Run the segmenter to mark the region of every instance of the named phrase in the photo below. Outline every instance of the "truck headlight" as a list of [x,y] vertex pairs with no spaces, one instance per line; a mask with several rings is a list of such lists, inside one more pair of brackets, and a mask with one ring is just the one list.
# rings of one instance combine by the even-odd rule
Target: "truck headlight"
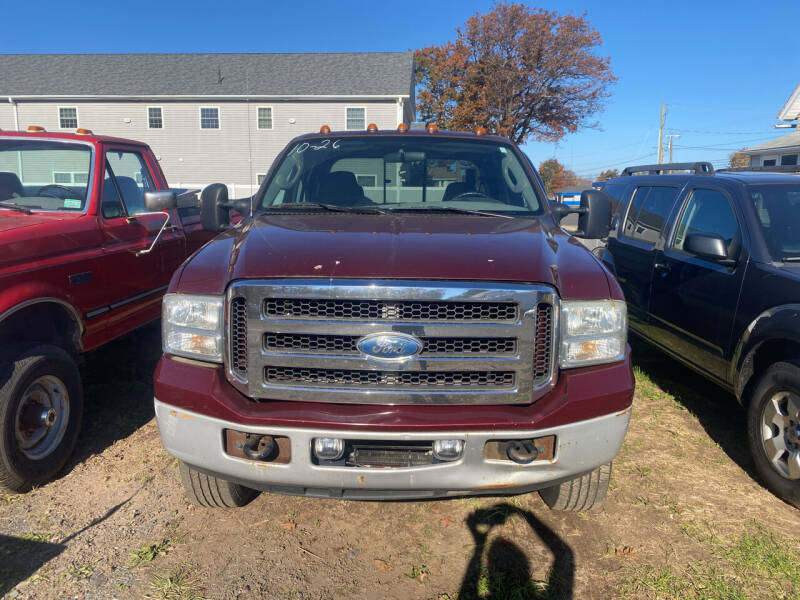
[[163,301],[162,331],[164,353],[222,363],[222,351],[223,297],[179,294],[165,294]]
[[559,363],[562,368],[569,368],[617,361],[624,358],[627,334],[627,314],[625,302],[617,300],[599,300],[595,301],[561,301],[560,327],[561,343]]

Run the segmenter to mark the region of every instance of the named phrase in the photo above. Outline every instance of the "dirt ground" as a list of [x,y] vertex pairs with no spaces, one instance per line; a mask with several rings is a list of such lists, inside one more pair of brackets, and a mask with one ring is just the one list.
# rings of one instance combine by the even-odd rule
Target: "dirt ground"
[[89,356],[83,370],[87,405],[83,431],[74,457],[58,479],[26,495],[0,495],[0,593],[9,598],[204,598],[325,599],[329,598],[434,599],[615,598],[800,599],[800,512],[772,496],[755,480],[746,447],[743,416],[734,399],[672,361],[639,344],[634,345],[638,386],[630,432],[615,464],[609,496],[602,512],[563,515],[549,511],[537,495],[471,498],[429,502],[356,502],[263,495],[241,510],[209,510],[193,507],[184,497],[175,461],[162,449],[153,415],[151,377],[159,352],[159,328],[154,324]]

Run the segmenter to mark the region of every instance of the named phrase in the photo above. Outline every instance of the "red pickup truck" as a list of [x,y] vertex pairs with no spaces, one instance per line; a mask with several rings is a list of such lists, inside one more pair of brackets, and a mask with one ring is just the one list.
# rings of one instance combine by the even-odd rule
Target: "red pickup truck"
[[[366,132],[321,133],[295,139],[278,157],[253,200],[251,215],[230,228],[226,188],[218,183],[205,189],[201,198],[204,227],[224,232],[181,266],[170,283],[162,317],[164,353],[155,373],[155,411],[164,446],[177,458],[188,497],[204,506],[241,506],[258,491],[341,498],[426,498],[470,494],[516,493],[537,490],[552,509],[579,510],[600,506],[608,486],[612,463],[627,432],[634,386],[627,342],[626,308],[619,285],[598,259],[557,225],[569,208],[549,206],[541,182],[529,160],[509,140],[484,134],[407,130],[378,132],[372,124]],[[578,235],[596,239],[609,234],[610,197],[597,190],[583,193]]]
[[82,393],[77,363],[80,355],[159,317],[161,300],[173,271],[212,235],[201,227],[198,206],[178,209],[175,191],[170,191],[155,156],[147,145],[134,141],[94,135],[84,129],[74,133],[51,133],[32,126],[28,132],[0,132],[0,488],[21,492],[52,477],[63,466],[76,442],[82,414]]

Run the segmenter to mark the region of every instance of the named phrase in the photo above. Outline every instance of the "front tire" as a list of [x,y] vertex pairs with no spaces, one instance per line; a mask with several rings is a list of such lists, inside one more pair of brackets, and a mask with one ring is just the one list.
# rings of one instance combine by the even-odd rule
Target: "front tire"
[[609,462],[598,467],[592,471],[574,479],[562,483],[539,491],[540,496],[550,509],[562,511],[575,511],[596,510],[601,508],[608,489],[613,464]]
[[73,450],[79,433],[83,407],[82,391],[78,368],[72,357],[61,348],[51,345],[40,345],[21,352],[0,370],[0,488],[13,492],[24,492],[50,479],[63,467]]
[[179,466],[180,475],[188,498],[194,503],[202,507],[217,508],[234,508],[241,507],[247,504],[258,495],[257,491],[219,478],[207,475],[190,467],[181,460]]
[[747,436],[751,454],[757,471],[768,489],[791,505],[800,508],[800,365],[795,362],[779,362],[769,367],[757,382],[749,402],[747,417]]

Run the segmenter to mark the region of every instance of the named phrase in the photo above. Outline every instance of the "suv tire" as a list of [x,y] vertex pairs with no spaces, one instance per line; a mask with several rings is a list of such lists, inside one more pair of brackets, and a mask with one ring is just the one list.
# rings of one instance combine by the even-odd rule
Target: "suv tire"
[[770,366],[758,380],[749,402],[747,416],[747,434],[750,451],[758,473],[768,489],[793,506],[800,508],[800,362],[779,362]]
[[51,345],[40,345],[18,352],[0,373],[0,488],[13,492],[24,492],[54,476],[65,464],[73,450],[79,433],[83,407],[82,390],[78,368],[73,358],[62,348]]
[[250,488],[199,472],[180,460],[179,467],[180,475],[187,495],[192,502],[202,507],[217,508],[235,508],[244,506],[254,499],[258,492]]
[[540,496],[550,509],[562,511],[573,511],[596,510],[601,508],[608,489],[612,467],[612,462],[600,466],[592,471],[579,477],[539,491]]

